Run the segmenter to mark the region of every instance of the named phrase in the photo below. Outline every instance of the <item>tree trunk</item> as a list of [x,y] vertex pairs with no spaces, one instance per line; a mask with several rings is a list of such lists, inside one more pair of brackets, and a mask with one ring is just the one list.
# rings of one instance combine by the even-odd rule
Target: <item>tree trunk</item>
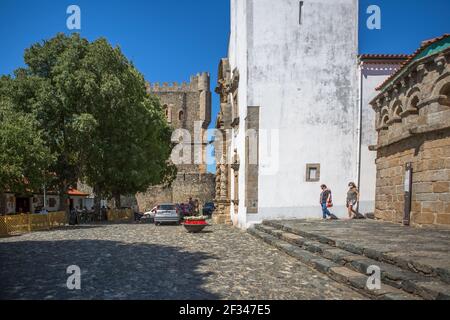
[[59,189],[59,197],[60,201],[59,206],[59,211],[62,211],[66,213],[66,217],[67,221],[69,221],[70,215],[70,208],[67,202],[68,202],[69,198],[68,193],[68,184],[65,182],[64,182],[60,184]]
[[116,192],[114,194],[115,205],[116,209],[121,209],[121,197],[120,193]]
[[0,215],[6,215],[6,195],[2,192],[0,192]]
[[93,189],[94,193],[94,210],[97,217],[100,216],[101,210],[101,192],[99,187],[97,186],[96,185]]

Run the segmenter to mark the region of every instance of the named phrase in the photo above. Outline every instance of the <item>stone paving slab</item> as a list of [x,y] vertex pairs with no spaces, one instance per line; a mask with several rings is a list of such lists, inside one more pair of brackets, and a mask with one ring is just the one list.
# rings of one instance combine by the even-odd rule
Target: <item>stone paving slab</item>
[[351,269],[346,266],[339,265],[332,261],[321,256],[322,253],[317,252],[304,247],[294,245],[281,239],[280,235],[269,228],[262,225],[258,225],[253,228],[249,229],[248,233],[270,244],[291,256],[321,272],[327,275],[331,278],[352,288],[373,299],[390,299],[419,300],[420,298],[398,289],[389,285],[383,284],[379,290],[370,290],[367,286],[368,277],[365,272],[363,273]]
[[[350,245],[343,241],[335,241],[313,233],[308,233],[303,230],[296,230],[290,227],[283,226],[283,222],[279,223],[267,221],[260,225],[255,225],[254,229],[250,229],[249,232],[295,257],[304,263],[313,266],[316,270],[327,273],[331,262],[357,272],[366,277],[368,268],[375,265],[381,269],[381,276],[383,283],[389,286],[391,291],[390,293],[394,293],[393,288],[403,290],[400,296],[392,297],[397,299],[401,297],[413,299],[420,297],[429,300],[450,300],[450,284],[440,281],[438,277],[434,277],[423,275],[419,273],[400,268],[394,264],[383,262],[369,258],[362,253],[367,252],[367,248]],[[286,250],[282,244],[292,243],[297,246],[295,250]],[[321,257],[321,261],[328,260],[330,263],[320,264],[313,263],[317,257]],[[352,286],[358,288],[358,282],[348,281]],[[289,232],[296,232],[305,236],[304,238]],[[333,244],[346,248],[346,250],[336,248]],[[301,253],[294,255],[290,253],[298,250]],[[349,253],[349,247],[351,252],[359,252],[360,254]],[[342,282],[340,278],[336,280]],[[372,250],[371,254],[376,251]],[[317,239],[321,239],[322,243]]]
[[270,221],[273,223],[302,236],[309,235],[322,242],[334,243],[336,246],[356,254],[364,254],[372,258],[385,260],[394,263],[403,268],[422,273],[440,277],[445,282],[450,283],[450,228],[426,227],[421,228],[405,227],[397,224],[371,220],[351,220],[328,221],[306,220],[288,220],[286,221]]
[[[200,299],[250,299],[293,299],[312,300],[365,299],[365,297],[265,243],[240,230],[225,226],[208,227],[202,234],[187,234],[182,226],[125,225],[97,225],[27,234],[22,236],[0,239],[0,299],[82,299],[117,299],[121,300],[138,299],[179,299],[183,300]],[[69,291],[66,285],[67,277],[66,270],[69,265],[78,265],[82,271],[80,291]]]

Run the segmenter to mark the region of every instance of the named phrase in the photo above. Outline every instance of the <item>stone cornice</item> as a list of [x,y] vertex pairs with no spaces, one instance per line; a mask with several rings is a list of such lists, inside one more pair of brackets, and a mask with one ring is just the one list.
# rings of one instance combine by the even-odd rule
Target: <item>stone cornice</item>
[[409,130],[401,135],[394,138],[389,139],[385,142],[377,145],[373,145],[369,146],[369,151],[377,151],[384,148],[412,137],[433,132],[445,130],[450,130],[450,123],[439,123],[432,125],[422,125],[410,128]]

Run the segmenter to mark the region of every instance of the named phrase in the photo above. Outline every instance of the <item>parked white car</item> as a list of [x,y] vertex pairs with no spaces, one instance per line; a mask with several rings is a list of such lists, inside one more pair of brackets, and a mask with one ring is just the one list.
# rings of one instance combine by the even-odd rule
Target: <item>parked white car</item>
[[156,225],[159,225],[165,223],[173,223],[180,224],[181,220],[181,219],[180,215],[175,204],[162,204],[157,207],[157,208],[154,220]]
[[143,219],[148,219],[153,222],[154,221],[157,210],[157,207],[154,207],[151,211],[145,212],[142,218]]

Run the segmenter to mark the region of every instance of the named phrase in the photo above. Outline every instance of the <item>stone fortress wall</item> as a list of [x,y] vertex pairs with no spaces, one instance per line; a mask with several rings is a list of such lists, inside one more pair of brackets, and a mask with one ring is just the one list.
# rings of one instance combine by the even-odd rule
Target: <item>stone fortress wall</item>
[[[192,142],[182,142],[191,144],[191,164],[179,165],[177,177],[171,187],[157,186],[149,188],[147,192],[136,196],[140,211],[146,211],[161,203],[186,203],[190,197],[199,200],[202,205],[206,202],[212,202],[215,197],[215,174],[207,173],[206,156],[207,141],[194,141],[195,135],[203,137],[211,121],[211,102],[210,77],[208,73],[202,73],[191,77],[189,83],[147,83],[147,92],[158,96],[165,110],[167,119],[174,129],[186,129],[190,134]],[[194,154],[194,150],[200,151]]]

